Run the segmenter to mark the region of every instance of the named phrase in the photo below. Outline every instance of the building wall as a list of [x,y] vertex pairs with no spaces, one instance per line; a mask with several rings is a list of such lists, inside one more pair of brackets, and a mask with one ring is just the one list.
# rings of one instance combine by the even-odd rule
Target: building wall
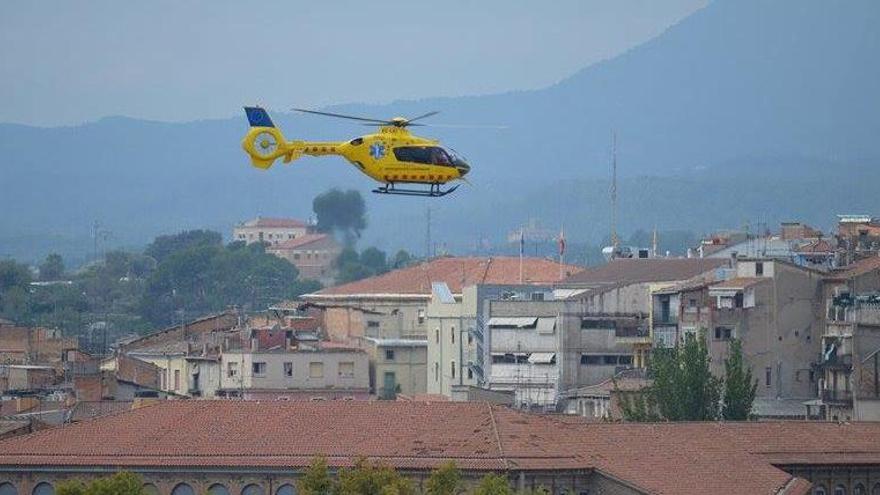
[[[713,372],[720,376],[723,372],[724,360],[728,357],[729,341],[715,339],[714,326],[728,326],[734,328],[734,337],[741,340],[745,359],[758,383],[757,396],[769,398],[812,398],[816,396],[817,382],[810,379],[812,366],[818,360],[824,316],[824,299],[822,299],[821,274],[782,263],[765,261],[764,274],[768,282],[754,286],[755,306],[750,308],[713,309],[713,328],[708,329],[707,335]],[[738,262],[737,275],[754,278],[754,262]]]
[[[394,373],[395,382],[400,388],[399,393],[407,395],[418,394],[423,394],[427,392],[427,346],[424,342],[420,345],[384,345],[368,342],[368,351],[370,355],[370,387],[372,392],[380,396],[383,391],[386,373]],[[386,351],[392,351],[394,358],[390,359]]]
[[265,242],[271,244],[276,244],[305,235],[308,231],[307,226],[297,227],[254,227],[238,226],[233,229],[233,240],[238,241],[243,241],[249,244],[257,242]]
[[405,299],[389,297],[388,299],[354,300],[339,300],[329,304],[324,310],[324,329],[329,339],[338,342],[351,342],[363,337],[390,338],[426,338],[426,314],[427,298]]
[[[578,312],[568,311],[561,317],[562,357],[559,361],[560,367],[560,389],[564,390],[597,384],[609,379],[622,367],[629,367],[625,364],[582,363],[582,356],[627,356],[632,357],[633,350],[632,345],[623,343],[618,339],[614,328],[581,328],[582,314]],[[576,309],[577,305],[569,305],[569,309]]]
[[[335,350],[315,351],[301,351],[288,352],[224,352],[220,358],[221,376],[221,388],[226,390],[259,389],[369,389],[369,367],[367,353],[360,351],[339,351]],[[260,376],[254,373],[253,363],[265,363],[265,371]],[[292,367],[292,376],[285,375],[285,363],[290,363]],[[340,363],[351,363],[351,374],[344,370]],[[229,375],[230,363],[239,371],[233,376]]]

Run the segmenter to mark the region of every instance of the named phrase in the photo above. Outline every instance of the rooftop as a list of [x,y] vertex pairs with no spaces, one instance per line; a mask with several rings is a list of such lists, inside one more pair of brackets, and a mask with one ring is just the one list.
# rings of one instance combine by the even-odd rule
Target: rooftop
[[880,269],[880,256],[871,256],[871,257],[860,259],[848,265],[835,270],[828,274],[828,278],[837,279],[851,279],[870,272],[876,270]]
[[737,277],[731,279],[711,284],[709,289],[743,289],[754,286],[762,282],[771,280],[769,278],[763,277]]
[[[365,279],[325,289],[302,297],[306,299],[334,296],[383,295],[414,295],[430,297],[433,282],[445,282],[453,293],[460,294],[463,287],[479,284],[520,284],[520,257],[442,257],[415,265]],[[563,277],[582,271],[581,267],[570,265],[563,265],[562,271],[558,262],[542,258],[524,258],[522,262],[522,282],[526,284],[546,284],[559,282]]]
[[452,460],[463,470],[595,470],[629,483],[645,492],[658,494],[737,493],[808,493],[809,484],[774,466],[780,465],[880,464],[880,423],[768,422],[720,423],[589,423],[578,417],[535,415],[485,403],[421,401],[290,401],[187,400],[167,401],[58,428],[40,431],[0,442],[0,469],[160,466],[189,472],[203,468],[297,468],[307,466],[315,456],[325,456],[331,466],[347,466],[364,456],[400,469],[430,469]]
[[704,258],[651,258],[647,259],[615,259],[604,265],[588,269],[564,279],[563,284],[602,285],[607,284],[684,281],[728,264],[728,260],[724,259]]
[[304,247],[309,245],[326,239],[331,236],[327,234],[306,234],[292,239],[286,240],[276,245],[270,247],[269,249],[278,250],[290,250]]
[[300,220],[289,218],[273,218],[257,217],[257,218],[246,221],[238,225],[239,228],[243,227],[254,228],[303,228],[308,227],[306,223]]

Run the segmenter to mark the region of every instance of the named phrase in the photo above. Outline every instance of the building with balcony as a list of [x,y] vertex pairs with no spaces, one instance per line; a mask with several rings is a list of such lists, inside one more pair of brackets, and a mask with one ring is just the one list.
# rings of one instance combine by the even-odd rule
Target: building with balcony
[[427,339],[385,339],[368,337],[363,340],[369,357],[369,369],[370,391],[380,399],[392,400],[399,394],[410,396],[425,394],[427,390]]

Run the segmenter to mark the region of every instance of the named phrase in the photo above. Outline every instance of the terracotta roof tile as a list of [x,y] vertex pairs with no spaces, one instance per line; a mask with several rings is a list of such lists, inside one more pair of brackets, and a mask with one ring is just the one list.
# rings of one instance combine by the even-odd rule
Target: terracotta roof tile
[[245,227],[270,228],[303,228],[307,227],[306,223],[296,219],[286,218],[272,218],[258,217],[256,218],[245,222],[240,226]]
[[870,256],[872,257],[864,258],[833,272],[829,276],[829,278],[842,279],[849,279],[880,269],[880,256]]
[[273,245],[266,249],[273,250],[290,250],[304,247],[310,244],[327,239],[329,234],[306,234],[292,239],[286,240],[276,245]]
[[0,466],[76,466],[255,467],[300,467],[309,464],[315,455],[326,455],[331,466],[347,466],[362,456],[403,469],[430,469],[452,459],[464,470],[597,470],[653,494],[741,493],[760,494],[803,494],[810,485],[775,466],[795,464],[880,463],[880,423],[843,424],[808,422],[681,423],[638,424],[590,423],[579,417],[536,415],[482,403],[383,401],[361,402],[258,402],[216,400],[171,401],[0,442]]
[[[401,294],[430,296],[433,282],[445,282],[453,293],[461,293],[463,287],[476,284],[519,284],[520,259],[516,257],[443,257],[373,277],[325,289],[314,294],[303,296],[305,300],[313,296],[333,296],[367,294]],[[560,281],[560,264],[554,261],[541,258],[523,258],[523,284],[552,284]],[[579,272],[581,267],[564,264],[562,272],[563,277]]]
[[703,258],[687,258],[677,259],[655,258],[653,259],[615,259],[604,265],[588,269],[569,277],[563,281],[563,285],[572,284],[598,285],[620,283],[661,282],[684,281],[728,264],[727,259]]

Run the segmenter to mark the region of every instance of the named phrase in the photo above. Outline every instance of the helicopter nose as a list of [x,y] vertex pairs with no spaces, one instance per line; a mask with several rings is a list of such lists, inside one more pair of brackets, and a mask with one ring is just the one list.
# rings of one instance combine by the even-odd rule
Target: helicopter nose
[[461,163],[456,165],[456,167],[459,172],[460,176],[464,176],[468,174],[470,170],[470,166],[469,165],[464,163]]

